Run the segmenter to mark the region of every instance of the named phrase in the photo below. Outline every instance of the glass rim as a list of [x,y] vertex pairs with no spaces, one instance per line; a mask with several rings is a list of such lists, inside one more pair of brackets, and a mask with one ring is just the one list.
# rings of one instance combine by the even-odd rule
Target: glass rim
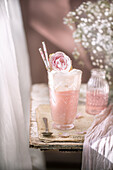
[[47,73],[50,74],[58,74],[56,73],[60,74],[65,75],[63,76],[68,75],[73,75],[71,74],[75,75],[73,74],[80,75],[82,74],[82,71],[79,69],[77,69],[73,68],[73,69],[69,71],[64,71],[66,70],[60,71],[61,70],[57,71],[59,70],[55,71],[57,70],[53,70]]

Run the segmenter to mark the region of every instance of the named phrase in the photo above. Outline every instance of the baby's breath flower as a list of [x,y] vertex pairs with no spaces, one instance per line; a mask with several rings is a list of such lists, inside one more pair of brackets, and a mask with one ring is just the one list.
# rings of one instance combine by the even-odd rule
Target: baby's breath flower
[[94,46],[97,44],[95,43],[97,42],[93,41],[90,43]]
[[94,57],[93,56],[89,57],[92,59],[90,60],[94,60]]
[[103,49],[99,46],[96,47],[97,51],[101,52],[102,50]]
[[79,19],[79,16],[74,17],[77,19]]
[[112,17],[107,18],[110,20],[108,21],[112,21],[113,19]]
[[103,69],[105,67],[102,65],[100,65],[100,68]]
[[97,51],[94,49],[93,52],[95,55]]
[[102,59],[100,59],[99,62],[102,63]]
[[[75,29],[73,34],[73,38],[75,42],[81,42],[82,46],[86,49],[90,56],[90,58],[92,65],[100,68],[104,68],[107,72],[106,77],[108,81],[113,83],[113,76],[110,75],[113,71],[113,1],[105,0],[100,0],[96,2],[95,3],[90,1],[84,2],[76,9],[74,11],[70,11],[67,15],[67,16],[64,20],[64,24],[67,24],[72,30],[74,24],[74,27],[76,24],[76,29]],[[77,59],[77,55],[79,58],[79,54],[77,49],[75,47],[75,49],[73,53],[74,57]]]
[[110,13],[106,11],[104,14],[106,15],[104,16],[108,16],[109,14]]
[[96,63],[94,62],[91,63],[93,64],[91,65],[96,66]]

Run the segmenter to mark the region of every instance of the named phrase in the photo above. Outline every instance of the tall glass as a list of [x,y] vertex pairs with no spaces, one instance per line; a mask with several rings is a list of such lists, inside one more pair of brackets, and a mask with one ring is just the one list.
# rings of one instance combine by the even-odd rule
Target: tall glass
[[48,72],[48,77],[49,91],[50,97],[51,113],[53,122],[53,127],[56,129],[66,130],[71,129],[75,126],[74,125],[73,123],[76,116],[77,111],[77,107],[78,103],[79,93],[81,83],[81,79],[82,71],[80,70],[74,69],[69,72],[57,71],[58,72],[54,71]]

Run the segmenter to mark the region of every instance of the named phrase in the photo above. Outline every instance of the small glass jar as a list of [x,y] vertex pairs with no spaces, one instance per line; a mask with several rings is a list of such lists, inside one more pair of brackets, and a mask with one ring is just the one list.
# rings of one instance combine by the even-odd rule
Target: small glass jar
[[93,115],[99,114],[101,111],[107,107],[109,94],[109,86],[105,78],[105,72],[106,74],[105,70],[101,69],[96,69],[96,68],[91,70],[91,76],[87,84],[87,88],[86,101],[86,112]]

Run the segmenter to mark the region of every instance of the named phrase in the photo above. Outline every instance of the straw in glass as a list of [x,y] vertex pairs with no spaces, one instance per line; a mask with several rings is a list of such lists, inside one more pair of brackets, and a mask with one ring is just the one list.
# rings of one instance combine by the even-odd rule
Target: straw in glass
[[44,63],[47,70],[49,70],[46,60],[46,59],[43,52],[41,48],[39,48],[39,51]]
[[48,66],[48,70],[50,70],[50,67],[48,55],[45,43],[46,42],[42,42],[44,52],[46,60],[47,66]]

